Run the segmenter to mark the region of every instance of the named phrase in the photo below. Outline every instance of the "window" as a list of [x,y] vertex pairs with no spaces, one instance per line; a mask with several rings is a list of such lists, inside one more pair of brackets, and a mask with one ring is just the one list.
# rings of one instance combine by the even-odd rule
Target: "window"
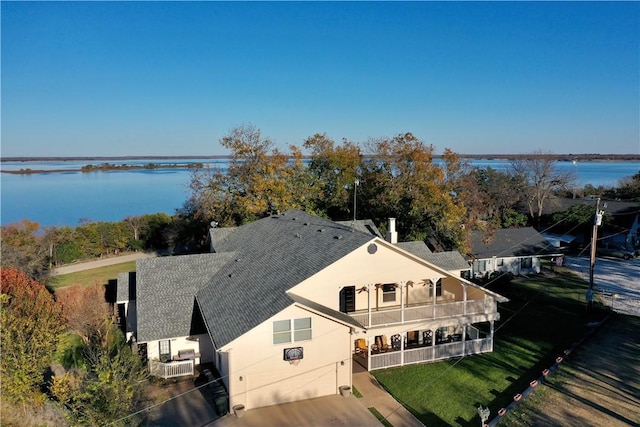
[[383,302],[392,302],[396,301],[396,289],[395,284],[384,284],[382,285],[383,295]]
[[[436,295],[437,297],[442,296],[442,279],[438,279],[435,285]],[[433,285],[430,285],[429,293],[429,297],[433,297]]]
[[167,362],[171,360],[170,340],[161,340],[163,341],[159,341],[159,358],[161,362]]
[[532,268],[532,259],[531,257],[521,258],[521,268],[525,269],[529,269]]
[[302,318],[290,320],[291,319],[274,321],[273,324],[273,344],[278,344],[310,340],[312,339],[312,332],[311,317],[306,318]]
[[311,321],[311,317],[307,318],[294,319],[294,341],[302,341],[309,340],[312,338]]
[[499,266],[503,266],[504,264],[504,259],[502,258],[498,258],[497,261],[496,265]]

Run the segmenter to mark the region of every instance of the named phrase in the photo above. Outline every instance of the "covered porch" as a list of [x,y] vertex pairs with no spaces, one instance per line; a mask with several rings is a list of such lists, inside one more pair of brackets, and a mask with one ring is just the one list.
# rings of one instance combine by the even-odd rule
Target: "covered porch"
[[384,335],[375,336],[375,342],[368,345],[365,339],[359,339],[355,341],[353,357],[354,361],[369,371],[373,370],[418,363],[422,363],[493,351],[493,322],[490,322],[490,333],[483,333],[477,328],[471,325],[466,325],[461,329],[456,330],[449,334],[446,327],[436,329],[435,334],[430,330],[405,332],[404,336],[398,333],[391,335],[389,339]]

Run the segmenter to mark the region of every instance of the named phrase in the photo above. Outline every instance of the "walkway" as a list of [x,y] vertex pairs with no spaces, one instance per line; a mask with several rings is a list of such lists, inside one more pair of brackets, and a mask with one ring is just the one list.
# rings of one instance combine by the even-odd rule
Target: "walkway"
[[422,423],[402,405],[393,398],[390,394],[385,391],[375,378],[360,365],[354,361],[354,369],[352,377],[353,385],[362,395],[357,401],[367,408],[375,408],[392,425],[397,427],[401,426],[406,427],[425,427]]
[[91,261],[68,265],[54,269],[51,273],[52,276],[68,274],[91,269],[113,265],[145,258],[157,257],[157,254],[153,252],[149,253],[145,252],[135,252],[135,253],[119,256],[105,258]]

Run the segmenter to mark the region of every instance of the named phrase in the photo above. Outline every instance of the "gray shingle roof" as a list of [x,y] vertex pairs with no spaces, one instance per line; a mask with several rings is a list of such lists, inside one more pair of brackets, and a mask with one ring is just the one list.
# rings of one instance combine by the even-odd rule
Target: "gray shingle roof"
[[337,224],[343,225],[351,228],[352,226],[356,230],[361,232],[370,234],[377,237],[383,238],[383,237],[372,220],[368,219],[361,219],[363,220],[349,221],[336,221]]
[[233,258],[233,253],[225,254],[204,254],[151,258],[138,260],[136,265],[137,285],[137,338],[139,342],[190,335],[191,331],[192,317],[195,301],[194,297],[197,291],[211,283],[211,278],[219,268]]
[[414,255],[423,259],[427,259],[425,258],[432,253],[424,241],[411,241],[409,242],[400,242],[396,243],[396,246]]
[[478,259],[490,258],[494,256],[499,257],[510,257],[557,254],[557,249],[532,227],[500,229],[495,231],[495,236],[486,242],[486,233],[478,231],[472,232],[472,255]]
[[123,303],[129,301],[129,281],[130,273],[128,272],[118,273],[117,279],[116,292],[116,303]]
[[211,336],[217,348],[221,347],[290,305],[294,301],[286,294],[287,290],[375,238],[370,234],[355,231],[349,227],[296,210],[292,210],[282,214],[265,218],[239,227],[222,242],[212,242],[217,252],[236,252],[234,259],[220,268],[212,277],[208,285],[197,292],[196,298]]
[[459,252],[455,251],[448,251],[446,252],[439,252],[427,254],[424,258],[427,261],[439,267],[448,271],[463,270],[470,270],[470,265]]

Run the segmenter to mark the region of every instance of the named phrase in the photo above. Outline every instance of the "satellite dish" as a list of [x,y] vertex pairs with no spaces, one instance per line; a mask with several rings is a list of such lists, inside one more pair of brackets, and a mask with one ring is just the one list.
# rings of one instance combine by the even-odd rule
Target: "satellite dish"
[[219,223],[215,221],[211,221],[210,223],[210,227],[212,228],[216,228],[218,224]]

